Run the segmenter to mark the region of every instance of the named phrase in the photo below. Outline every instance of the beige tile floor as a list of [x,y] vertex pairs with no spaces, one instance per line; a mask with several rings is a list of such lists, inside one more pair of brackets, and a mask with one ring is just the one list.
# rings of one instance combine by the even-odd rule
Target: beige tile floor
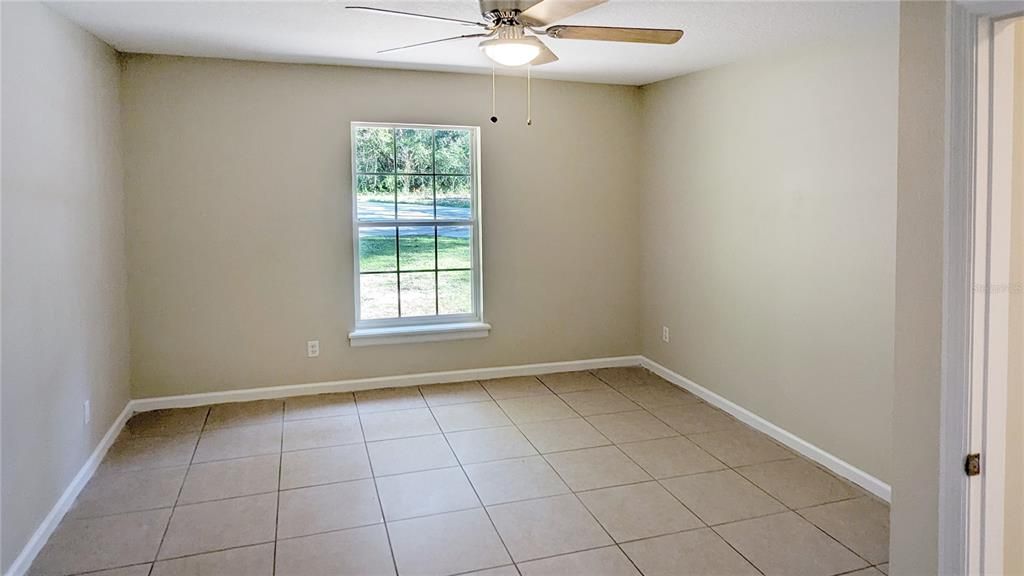
[[36,560],[31,575],[199,576],[556,575],[876,575],[887,572],[889,511],[882,502],[652,374],[636,367],[305,397],[143,413],[133,417],[96,474]]

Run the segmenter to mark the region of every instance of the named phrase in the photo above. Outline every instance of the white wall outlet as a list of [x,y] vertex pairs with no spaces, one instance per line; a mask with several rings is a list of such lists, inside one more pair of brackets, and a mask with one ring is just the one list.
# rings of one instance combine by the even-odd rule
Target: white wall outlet
[[90,399],[83,402],[83,421],[85,425],[90,424],[91,420],[91,403]]
[[668,343],[670,342],[670,331],[668,327],[663,325],[662,330],[662,338],[663,342]]
[[319,340],[311,340],[307,342],[307,357],[311,358],[318,357],[320,349],[320,344]]

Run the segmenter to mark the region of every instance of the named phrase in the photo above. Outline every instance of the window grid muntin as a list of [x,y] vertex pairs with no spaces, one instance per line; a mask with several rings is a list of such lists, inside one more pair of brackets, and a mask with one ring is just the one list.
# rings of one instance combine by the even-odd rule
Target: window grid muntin
[[451,176],[472,176],[472,174],[458,173],[435,173],[437,174],[429,173],[387,173],[357,172],[357,175],[364,176],[422,176],[436,176],[440,177]]
[[[356,325],[361,328],[467,322],[482,320],[481,239],[479,229],[479,128],[470,126],[386,124],[352,122],[353,200],[355,251],[355,291]],[[399,172],[397,150],[399,129],[431,129],[431,165],[437,169],[437,135],[439,131],[464,131],[468,133],[469,155],[467,173],[426,173],[422,172],[410,173]],[[392,172],[358,172],[356,139],[357,131],[362,128],[383,128],[392,131]],[[364,228],[395,228],[395,271],[361,271],[359,233]],[[395,181],[392,196],[394,204],[391,220],[365,220],[360,217],[357,181],[360,176],[389,177]],[[395,284],[397,317],[362,319],[361,276],[395,274]],[[434,270],[400,270],[401,246],[400,228],[417,226],[434,227]],[[401,273],[434,272],[435,314],[423,316],[401,316]],[[400,219],[398,206],[399,192],[398,178],[403,177],[430,176],[434,219]],[[454,218],[437,219],[437,178],[458,177],[467,178],[470,214],[464,219]],[[439,268],[439,228],[447,226],[464,227],[469,228],[469,268]],[[470,313],[440,314],[440,276],[442,272],[468,272],[470,279]]]
[[[396,227],[395,245],[396,261],[396,273],[395,271],[396,285],[397,317],[402,319],[402,305],[401,272],[400,268],[401,258],[401,242],[399,229]],[[394,219],[398,220],[398,173],[397,141],[398,137],[396,129],[391,128],[392,142],[392,155],[393,169],[396,173],[390,177],[394,179],[394,186],[393,190],[394,198]],[[360,302],[360,316],[362,313],[362,305]],[[360,267],[361,265],[361,254],[360,256]]]
[[[434,230],[434,280],[435,312],[435,316],[440,313],[439,298],[440,289],[439,276],[437,269],[440,266],[438,254],[438,237],[439,229],[435,223]],[[437,168],[436,160],[437,140],[437,132],[435,128],[431,134],[431,168],[436,174]],[[437,176],[435,175],[431,179],[433,198],[433,211],[434,219],[437,219]]]

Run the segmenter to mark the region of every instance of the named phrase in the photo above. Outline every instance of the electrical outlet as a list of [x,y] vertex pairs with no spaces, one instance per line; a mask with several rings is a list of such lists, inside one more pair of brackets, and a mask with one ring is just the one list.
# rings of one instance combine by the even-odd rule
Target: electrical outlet
[[90,424],[91,420],[91,400],[86,400],[83,404],[83,420],[85,425]]
[[307,342],[307,357],[311,358],[318,357],[320,349],[320,344],[319,340],[311,340]]
[[670,342],[670,331],[668,327],[663,325],[662,330],[662,338],[663,342],[668,343]]

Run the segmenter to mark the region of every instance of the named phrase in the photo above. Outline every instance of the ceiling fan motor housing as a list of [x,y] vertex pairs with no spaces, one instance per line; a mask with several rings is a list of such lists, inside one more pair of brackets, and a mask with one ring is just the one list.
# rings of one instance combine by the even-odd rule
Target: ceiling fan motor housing
[[521,40],[526,36],[524,33],[524,27],[520,25],[507,25],[498,27],[495,31],[494,39],[503,41],[512,40]]
[[487,15],[497,12],[504,14],[509,14],[522,12],[529,8],[533,5],[538,3],[537,0],[480,0],[480,9],[482,14]]

